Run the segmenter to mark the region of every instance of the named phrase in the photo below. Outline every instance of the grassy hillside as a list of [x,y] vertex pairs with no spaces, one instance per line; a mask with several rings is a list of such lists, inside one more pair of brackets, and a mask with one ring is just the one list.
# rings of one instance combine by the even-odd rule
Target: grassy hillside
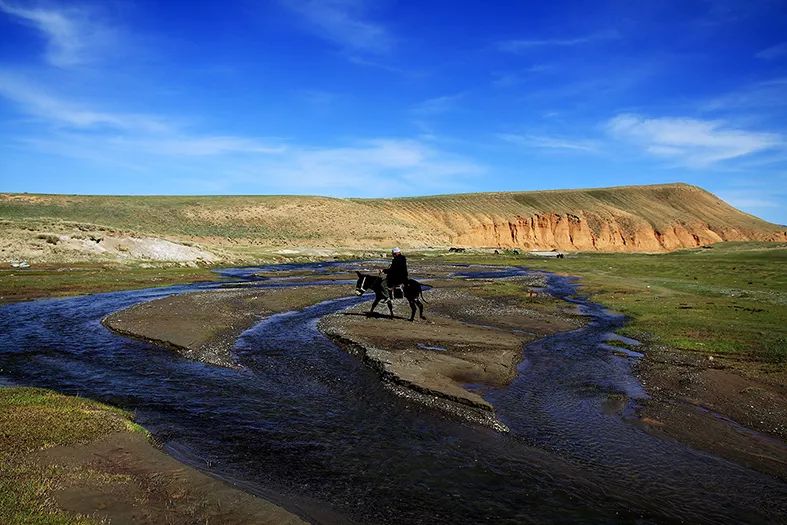
[[104,231],[115,234],[149,235],[238,250],[242,246],[286,247],[290,246],[372,248],[399,245],[413,248],[433,246],[502,247],[606,251],[664,251],[726,240],[787,241],[786,230],[739,211],[704,190],[683,184],[598,189],[469,194],[393,199],[344,199],[298,196],[266,196],[148,197],[0,194],[0,227],[9,232],[23,230],[39,232]]

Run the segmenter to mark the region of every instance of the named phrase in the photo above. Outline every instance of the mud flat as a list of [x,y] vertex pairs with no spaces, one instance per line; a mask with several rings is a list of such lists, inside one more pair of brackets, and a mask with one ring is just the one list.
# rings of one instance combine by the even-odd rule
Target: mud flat
[[[490,284],[484,280],[472,281],[456,278],[432,281],[440,286],[425,292],[427,319],[409,323],[409,307],[404,300],[396,303],[394,320],[383,314],[367,317],[369,304],[362,304],[321,319],[318,327],[348,351],[357,355],[380,374],[381,378],[399,394],[500,430],[506,428],[495,416],[494,407],[481,396],[484,388],[505,386],[515,377],[517,367],[523,356],[523,346],[538,337],[578,327],[581,321],[563,309],[562,303],[552,299],[548,309],[528,309],[527,298],[513,301],[506,298],[489,296],[484,287]],[[529,287],[543,284],[538,277],[507,280],[506,285],[524,291]]]
[[645,357],[637,368],[637,374],[651,397],[643,402],[640,412],[641,421],[653,432],[665,434],[693,446],[780,478],[787,481],[787,371],[783,365],[753,362],[719,356],[710,361],[707,356],[654,344],[646,346]]
[[113,313],[102,320],[103,324],[117,333],[142,339],[171,348],[185,357],[220,366],[234,367],[231,355],[231,350],[237,337],[244,331],[269,315],[286,311],[300,309],[318,302],[348,295],[349,289],[332,286],[302,286],[289,288],[217,290],[172,296],[144,303]]
[[97,515],[113,523],[169,523],[173,524],[210,523],[243,524],[247,523],[274,524],[300,524],[307,523],[275,504],[249,494],[183,464],[151,445],[142,434],[116,433],[87,444],[48,449],[38,454],[37,461],[45,469],[91,470],[94,476],[112,479],[111,483],[100,483],[90,479],[57,489],[52,495],[56,506],[66,512],[81,515]]
[[128,413],[87,399],[61,395],[47,390],[18,387],[0,388],[0,489],[0,523],[132,523],[159,524],[224,523],[297,524],[304,523],[301,519],[274,504],[246,493],[183,464],[165,454],[151,443],[149,436],[131,421]]

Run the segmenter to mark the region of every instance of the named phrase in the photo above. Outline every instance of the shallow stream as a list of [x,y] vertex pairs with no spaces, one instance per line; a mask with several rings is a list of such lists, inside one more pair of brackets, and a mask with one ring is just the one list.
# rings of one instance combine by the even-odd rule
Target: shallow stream
[[[220,368],[186,360],[156,346],[113,334],[99,323],[105,315],[133,304],[172,294],[234,285],[213,283],[19,303],[0,307],[0,382],[39,386],[96,399],[136,411],[138,421],[149,429],[171,455],[269,499],[314,522],[405,523],[461,522],[530,523],[661,523],[665,522],[750,523],[779,522],[787,517],[787,483],[643,430],[632,414],[636,401],[647,394],[630,371],[637,352],[622,352],[605,343],[625,319],[576,296],[574,284],[566,277],[548,276],[549,292],[575,304],[590,321],[584,328],[539,340],[526,347],[516,380],[506,388],[482,391],[511,432],[502,433],[456,419],[393,395],[358,359],[345,353],[315,328],[320,317],[368,299],[354,296],[271,317],[242,334],[233,351],[241,370]],[[254,278],[261,267],[225,270],[225,275],[244,287],[290,286],[282,280]],[[473,274],[473,268],[456,269],[468,277],[493,278],[525,273],[524,269]],[[329,265],[287,265],[285,270],[344,268],[344,263]],[[353,292],[350,282],[325,282],[325,286],[347,286],[348,297]]]

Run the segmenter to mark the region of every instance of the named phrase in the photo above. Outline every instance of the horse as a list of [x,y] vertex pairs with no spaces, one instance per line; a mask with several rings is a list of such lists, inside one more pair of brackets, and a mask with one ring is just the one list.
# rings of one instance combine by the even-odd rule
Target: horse
[[[356,287],[356,295],[361,296],[365,291],[372,290],[376,294],[370,310],[367,315],[371,317],[376,306],[384,297],[382,290],[382,276],[365,274],[360,272],[356,272],[358,276]],[[421,319],[426,319],[423,313],[423,307],[422,300],[424,303],[421,284],[413,279],[408,279],[404,284],[403,290],[404,296],[408,301],[411,308],[411,316],[408,321],[414,321],[417,306]],[[393,311],[392,300],[387,301],[391,319],[393,316]]]

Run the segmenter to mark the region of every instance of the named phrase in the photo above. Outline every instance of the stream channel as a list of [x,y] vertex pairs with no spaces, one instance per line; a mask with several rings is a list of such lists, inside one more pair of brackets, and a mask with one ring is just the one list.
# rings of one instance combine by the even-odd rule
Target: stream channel
[[[148,428],[168,453],[189,464],[287,508],[307,520],[319,523],[556,523],[768,523],[783,522],[787,513],[787,483],[645,430],[635,422],[634,407],[646,394],[630,370],[637,352],[626,356],[604,344],[626,320],[578,296],[570,278],[548,275],[548,292],[576,305],[589,322],[583,328],[550,336],[527,345],[514,383],[504,388],[481,390],[511,432],[502,433],[454,418],[394,395],[360,360],[344,352],[316,329],[319,318],[370,298],[352,296],[352,282],[324,281],[326,286],[346,286],[349,297],[270,317],[242,334],[233,351],[241,369],[226,369],[187,360],[157,346],[111,333],[100,322],[105,315],[139,302],[174,294],[236,286],[261,288],[299,285],[279,279],[259,280],[253,274],[282,267],[228,269],[220,272],[231,281],[23,302],[0,306],[0,383],[46,387],[135,410],[138,422]],[[287,266],[286,270],[356,269],[354,262]],[[457,268],[458,275],[493,278],[527,273],[520,269],[480,274],[470,268]]]

